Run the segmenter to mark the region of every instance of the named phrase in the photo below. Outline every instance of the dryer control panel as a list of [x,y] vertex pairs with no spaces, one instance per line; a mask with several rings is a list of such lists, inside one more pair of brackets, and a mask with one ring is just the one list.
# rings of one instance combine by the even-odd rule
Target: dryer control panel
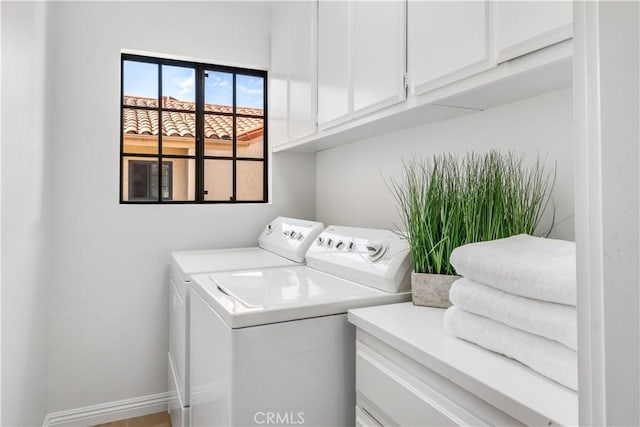
[[412,267],[408,242],[398,234],[388,230],[373,229],[339,226],[332,225],[326,228],[316,239],[309,249],[306,258],[309,267],[388,292],[395,292],[406,291],[410,289],[410,275]]
[[265,226],[258,238],[259,246],[264,249],[291,260],[301,263],[305,261],[305,254],[311,245],[324,228],[322,223],[300,219],[283,217],[278,217]]

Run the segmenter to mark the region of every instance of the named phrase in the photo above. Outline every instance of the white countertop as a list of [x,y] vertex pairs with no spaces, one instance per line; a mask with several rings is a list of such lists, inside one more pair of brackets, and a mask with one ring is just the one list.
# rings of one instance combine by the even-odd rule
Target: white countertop
[[349,310],[349,321],[361,329],[421,363],[441,375],[503,411],[525,422],[543,417],[561,425],[578,425],[578,394],[538,374],[520,363],[484,349],[478,346],[447,335],[443,327],[443,309],[415,306],[411,303],[396,304]]

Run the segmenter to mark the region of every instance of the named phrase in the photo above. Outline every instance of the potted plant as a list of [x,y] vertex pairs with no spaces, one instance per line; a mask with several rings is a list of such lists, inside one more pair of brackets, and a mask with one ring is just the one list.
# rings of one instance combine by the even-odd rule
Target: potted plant
[[409,243],[413,262],[412,291],[414,304],[441,307],[450,307],[449,288],[458,277],[448,260],[452,250],[459,246],[473,242],[497,239],[523,233],[533,234],[548,204],[553,183],[540,160],[530,167],[524,166],[523,156],[510,152],[491,151],[483,154],[469,153],[462,157],[444,153],[427,160],[414,158],[408,161],[403,161],[404,173],[401,180],[391,180],[389,187],[398,204],[404,227],[403,235]]

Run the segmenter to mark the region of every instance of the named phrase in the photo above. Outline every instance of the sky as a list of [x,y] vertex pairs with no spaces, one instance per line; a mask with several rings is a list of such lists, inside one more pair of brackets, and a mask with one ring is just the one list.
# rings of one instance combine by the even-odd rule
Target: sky
[[[124,61],[124,94],[137,96],[158,98],[158,65],[132,61]],[[170,96],[183,101],[195,101],[195,70],[190,68],[164,65],[162,67],[163,81],[162,96]],[[208,71],[205,80],[205,103],[225,105],[232,105],[232,74],[220,72]],[[236,87],[237,107],[263,108],[263,79],[259,77],[237,74],[236,81]]]

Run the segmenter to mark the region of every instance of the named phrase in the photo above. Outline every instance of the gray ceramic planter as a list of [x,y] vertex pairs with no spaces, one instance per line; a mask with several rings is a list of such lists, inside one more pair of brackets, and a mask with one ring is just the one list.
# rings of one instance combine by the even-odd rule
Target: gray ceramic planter
[[448,275],[421,273],[412,272],[411,280],[412,296],[413,305],[443,308],[447,308],[452,305],[449,299],[449,291],[453,283],[461,277],[454,275]]

